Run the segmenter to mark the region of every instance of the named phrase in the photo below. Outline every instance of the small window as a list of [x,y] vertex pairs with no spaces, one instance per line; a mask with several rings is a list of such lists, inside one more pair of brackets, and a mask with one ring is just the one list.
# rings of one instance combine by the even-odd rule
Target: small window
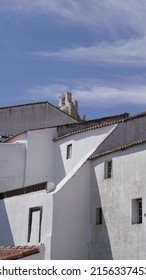
[[67,145],[67,154],[66,158],[68,159],[72,157],[72,144],[68,144],[70,145]]
[[108,161],[106,161],[104,165],[104,167],[105,179],[113,177],[112,176],[112,160]]
[[34,207],[29,209],[29,213],[28,226],[28,235],[27,242],[31,242],[35,243],[35,242],[37,243],[41,241],[41,232],[42,216],[42,208],[43,210],[42,206],[40,207]]
[[142,198],[137,198],[139,199],[132,199],[132,224],[141,224],[142,222]]
[[102,224],[102,208],[96,208],[96,225],[98,225]]

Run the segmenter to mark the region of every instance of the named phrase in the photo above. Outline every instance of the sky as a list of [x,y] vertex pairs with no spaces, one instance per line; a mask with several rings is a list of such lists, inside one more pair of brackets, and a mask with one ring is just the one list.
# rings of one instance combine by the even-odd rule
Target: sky
[[85,112],[88,119],[92,119],[129,112],[131,115],[146,111],[146,0],[31,0],[0,0],[0,107],[29,103],[48,101],[57,107],[59,94],[65,91],[72,92],[73,99],[78,100],[79,106],[79,113],[82,118]]

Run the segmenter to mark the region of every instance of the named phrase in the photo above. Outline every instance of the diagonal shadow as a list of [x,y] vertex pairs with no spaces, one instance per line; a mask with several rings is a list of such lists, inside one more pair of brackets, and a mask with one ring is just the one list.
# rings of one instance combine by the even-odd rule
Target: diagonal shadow
[[[95,170],[96,163],[95,162],[93,163],[92,161],[92,176],[91,197],[91,210],[90,214],[91,226],[91,244],[90,253],[91,251],[90,259],[107,260],[112,260],[113,258],[111,246],[109,236],[108,230],[104,214],[103,207],[99,190],[98,179]],[[102,208],[101,213],[101,220],[98,224],[97,222],[97,210]]]
[[0,229],[0,246],[14,246],[14,241],[10,225],[8,217],[7,212],[4,201],[4,199],[2,200],[0,200],[0,220],[1,224]]

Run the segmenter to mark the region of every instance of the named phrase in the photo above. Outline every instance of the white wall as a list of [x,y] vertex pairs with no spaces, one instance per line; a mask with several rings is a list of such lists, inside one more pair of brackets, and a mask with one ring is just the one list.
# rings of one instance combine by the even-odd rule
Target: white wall
[[[17,245],[15,246],[22,245],[36,245],[40,244],[33,239],[31,243],[27,243],[28,233],[28,228],[29,208],[34,207],[43,207],[42,214],[41,240],[40,243],[44,243],[46,248],[45,253],[45,258],[50,259],[50,249],[52,228],[53,198],[51,194],[47,194],[46,191],[41,191],[39,192],[31,193],[26,195],[22,195],[4,199],[5,200],[0,200],[0,218],[1,222],[0,233],[0,244],[3,245]],[[37,230],[37,224],[36,226],[36,232]]]
[[45,257],[45,247],[42,243],[41,245],[37,246],[39,250],[39,253],[33,254],[29,256],[26,256],[26,257],[19,259],[22,260],[43,260]]
[[[97,147],[116,127],[118,125],[113,125],[105,127],[104,127],[92,130],[90,130],[70,136],[55,142],[55,163],[54,167],[55,171],[55,182],[56,184],[60,182],[65,176],[67,174],[91,151]],[[67,147],[68,144],[72,144],[72,156],[70,159],[66,159],[66,155]]]
[[54,193],[53,223],[52,234],[51,259],[88,259],[90,240],[90,162],[88,161],[77,172],[59,191]]
[[53,182],[54,179],[53,176],[54,169],[53,171],[54,163],[54,144],[52,140],[56,135],[56,128],[52,128],[50,129],[46,129],[31,131],[28,132],[27,156],[27,162],[25,180],[25,186],[36,184],[47,181]]
[[24,144],[14,144],[16,145],[10,144],[6,144],[2,143],[4,144],[0,144],[0,192],[4,192],[10,190],[23,187],[25,170],[26,152],[26,145]]
[[[146,144],[142,145],[136,146],[125,151],[111,154],[93,161],[92,186],[91,218],[92,228],[92,235],[93,245],[91,249],[93,258],[102,259],[146,259],[146,234],[145,236],[146,228],[146,218],[144,217],[144,213],[146,213],[146,174],[145,170],[146,162]],[[132,224],[132,200],[137,198],[143,198],[143,223],[141,224]],[[113,162],[113,177],[109,179],[104,179],[104,161],[112,158]],[[95,225],[95,215],[96,207],[99,207],[102,206],[103,212],[103,225]]]
[[[111,125],[113,126],[109,126],[87,131],[83,133],[76,134],[53,143],[52,139],[56,137],[57,133],[56,128],[42,129],[29,131],[13,138],[9,140],[8,144],[1,144],[6,146],[6,150],[9,142],[10,143],[16,143],[12,147],[13,151],[15,148],[15,146],[25,141],[27,150],[26,156],[26,164],[25,169],[23,186],[27,186],[37,184],[43,182],[54,182],[56,186],[77,164],[91,152],[91,154],[95,148],[115,129],[116,125]],[[72,143],[72,158],[66,160],[66,153],[67,145]],[[14,162],[14,157],[10,159]],[[23,159],[18,161],[22,161],[25,162]],[[6,155],[8,152],[6,151]]]
[[[23,142],[27,144],[28,136],[28,132],[23,132],[19,134],[17,134],[15,135],[9,138],[8,138],[6,143],[14,143],[12,144],[18,143],[22,143]],[[2,144],[4,144],[3,142]]]
[[16,136],[11,138],[7,143],[0,144],[0,151],[1,161],[0,165],[1,169],[0,172],[1,176],[0,178],[1,188],[1,192],[7,190],[14,189],[49,181],[50,182],[54,182],[54,144],[52,139],[57,136],[56,128],[50,128],[48,129],[42,129],[29,131]]

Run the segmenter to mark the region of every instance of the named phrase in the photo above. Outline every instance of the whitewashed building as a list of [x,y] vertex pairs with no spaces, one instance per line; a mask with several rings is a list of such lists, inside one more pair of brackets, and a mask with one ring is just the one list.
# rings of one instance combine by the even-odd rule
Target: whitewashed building
[[126,114],[96,120],[64,124],[57,126],[33,129],[19,132],[0,144],[0,217],[3,227],[0,228],[0,244],[4,246],[13,246],[17,247],[34,246],[38,248],[34,255],[24,258],[41,259],[146,259],[146,252],[145,248],[146,240],[145,234],[146,228],[146,202],[146,190],[145,186],[146,178],[145,168],[146,160],[146,113],[130,117]]

